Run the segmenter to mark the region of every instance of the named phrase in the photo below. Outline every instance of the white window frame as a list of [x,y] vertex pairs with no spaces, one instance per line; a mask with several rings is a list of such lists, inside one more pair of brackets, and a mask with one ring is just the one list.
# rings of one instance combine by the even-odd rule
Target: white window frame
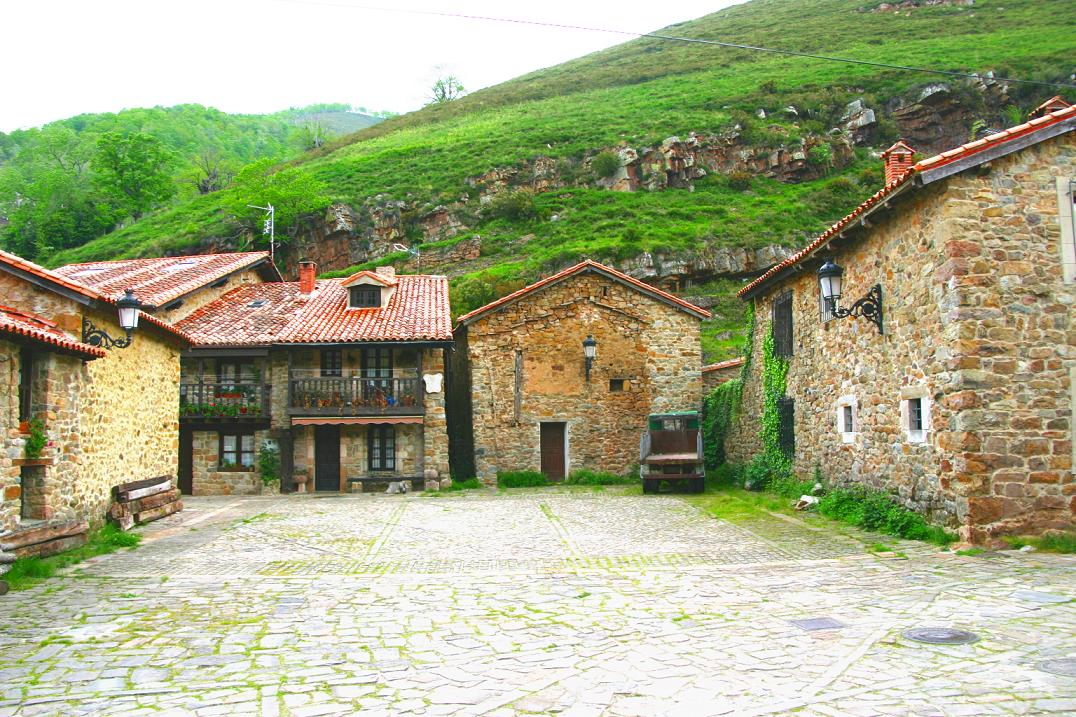
[[1058,202],[1058,217],[1060,228],[1060,245],[1059,250],[1062,266],[1064,283],[1069,284],[1076,283],[1076,211],[1074,211],[1074,200],[1076,200],[1076,177],[1057,177],[1056,181]]
[[[842,443],[851,444],[855,442],[856,436],[860,433],[860,428],[858,408],[858,401],[855,395],[846,395],[839,398],[836,405],[836,425],[838,433],[841,437]],[[846,408],[851,408],[852,412],[852,431],[846,431],[844,421],[844,413]]]
[[[932,434],[932,402],[930,398],[928,387],[923,385],[902,387],[900,397],[900,415],[901,427],[905,437],[905,442],[913,444],[928,444]],[[910,401],[914,399],[921,399],[921,416],[922,430],[912,430],[910,426]]]

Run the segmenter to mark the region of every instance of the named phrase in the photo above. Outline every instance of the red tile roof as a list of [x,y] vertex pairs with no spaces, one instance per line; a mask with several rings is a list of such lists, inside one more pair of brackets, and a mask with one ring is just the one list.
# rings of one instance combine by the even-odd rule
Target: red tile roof
[[[12,268],[32,275],[59,289],[64,289],[81,295],[93,301],[114,305],[120,296],[107,296],[92,288],[52,270],[48,269],[10,253],[0,250],[0,262]],[[189,341],[189,337],[180,330],[163,321],[144,312],[140,312],[140,320],[185,341]]]
[[348,308],[349,293],[343,285],[347,279],[317,280],[313,294],[300,294],[298,281],[244,285],[207,304],[176,325],[189,333],[197,346],[242,346],[303,343],[350,343],[388,341],[452,341],[447,278],[443,276],[421,275],[398,275],[394,292],[385,308]]
[[605,275],[662,301],[701,318],[710,318],[710,312],[610,267],[591,260],[585,260],[556,274],[552,275],[466,314],[457,320],[462,324],[471,323],[482,315],[500,308],[515,301],[524,296],[577,274],[589,271],[594,271]]
[[1040,117],[920,161],[899,177],[885,186],[824,232],[802,249],[783,261],[775,265],[762,275],[739,290],[738,295],[743,297],[762,285],[781,272],[803,261],[869,210],[885,200],[923,171],[933,170],[993,148],[1063,121],[1076,117],[1076,106],[1068,106]]
[[100,358],[106,355],[105,350],[78,341],[60,329],[55,323],[36,315],[24,312],[11,307],[0,306],[0,333],[13,335],[79,355],[87,359]]
[[702,367],[701,371],[705,373],[723,369],[741,366],[746,360],[742,357],[738,357],[733,359],[728,360],[708,365]]
[[[191,292],[213,283],[237,271],[264,263],[272,267],[269,252],[249,252],[116,260],[66,265],[55,270],[58,274],[118,299],[128,287],[146,304],[162,306]],[[273,266],[272,272],[280,279]]]
[[394,286],[398,283],[394,275],[390,277],[370,270],[363,270],[347,278],[342,282],[342,286],[349,287],[364,278],[368,278],[384,286]]

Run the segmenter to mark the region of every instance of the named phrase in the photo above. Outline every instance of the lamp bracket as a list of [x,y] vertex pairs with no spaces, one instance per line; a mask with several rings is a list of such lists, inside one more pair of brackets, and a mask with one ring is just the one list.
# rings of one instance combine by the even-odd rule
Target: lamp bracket
[[833,299],[832,313],[835,318],[862,317],[873,323],[877,328],[880,334],[884,334],[883,327],[883,305],[881,284],[875,284],[866,295],[854,303],[848,308],[841,308]]
[[125,338],[114,338],[105,331],[99,328],[84,316],[82,322],[82,342],[89,345],[106,349],[118,348],[120,349],[130,347],[132,340],[132,329],[125,329],[126,334]]

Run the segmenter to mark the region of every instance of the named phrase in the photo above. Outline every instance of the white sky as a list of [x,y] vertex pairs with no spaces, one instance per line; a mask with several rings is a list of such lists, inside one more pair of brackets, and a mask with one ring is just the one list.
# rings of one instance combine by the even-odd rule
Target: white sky
[[589,0],[545,0],[539,4],[486,0],[404,0],[95,0],[0,0],[0,66],[3,76],[0,92],[0,131],[33,126],[85,112],[113,112],[124,108],[197,103],[230,112],[262,113],[318,102],[345,102],[375,110],[409,111],[422,105],[439,65],[459,77],[469,92],[630,39],[618,35],[361,9],[357,5],[427,10],[544,21],[644,32],[704,15],[744,0],[683,0],[676,2]]

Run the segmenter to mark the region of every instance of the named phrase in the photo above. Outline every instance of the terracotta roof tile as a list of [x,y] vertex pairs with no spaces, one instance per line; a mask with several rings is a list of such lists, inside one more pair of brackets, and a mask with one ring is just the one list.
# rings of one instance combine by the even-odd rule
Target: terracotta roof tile
[[0,333],[13,335],[58,348],[61,350],[77,354],[88,359],[104,357],[106,354],[105,350],[78,341],[59,328],[55,323],[36,315],[21,311],[12,307],[0,306]]
[[161,306],[237,271],[270,261],[269,252],[249,252],[116,260],[66,265],[55,270],[58,274],[81,283],[117,300],[127,288],[132,289],[140,300],[150,305]]
[[701,318],[710,318],[710,312],[610,267],[591,260],[585,260],[560,272],[529,285],[462,316],[457,320],[461,323],[467,323],[490,311],[498,309],[526,295],[578,273],[586,271],[595,271],[603,273],[655,297]]
[[401,275],[396,277],[396,289],[386,308],[348,309],[348,291],[343,285],[344,279],[318,280],[311,295],[300,294],[298,282],[254,284],[238,287],[180,321],[177,326],[191,335],[197,346],[238,346],[295,343],[347,343],[389,341],[452,341],[447,277],[423,275]]
[[935,169],[983,151],[1076,116],[1076,106],[1068,106],[1048,114],[920,161],[903,174],[877,192],[799,251],[771,268],[763,274],[739,290],[738,294],[741,298],[785,269],[800,263],[870,209],[884,200],[922,171]]
[[[87,285],[10,253],[0,250],[0,262],[12,268],[31,274],[56,286],[79,294],[89,299],[113,305],[118,301],[119,296],[108,296]],[[189,341],[189,337],[180,330],[165,322],[144,312],[140,312],[140,320],[150,324],[185,341]]]

